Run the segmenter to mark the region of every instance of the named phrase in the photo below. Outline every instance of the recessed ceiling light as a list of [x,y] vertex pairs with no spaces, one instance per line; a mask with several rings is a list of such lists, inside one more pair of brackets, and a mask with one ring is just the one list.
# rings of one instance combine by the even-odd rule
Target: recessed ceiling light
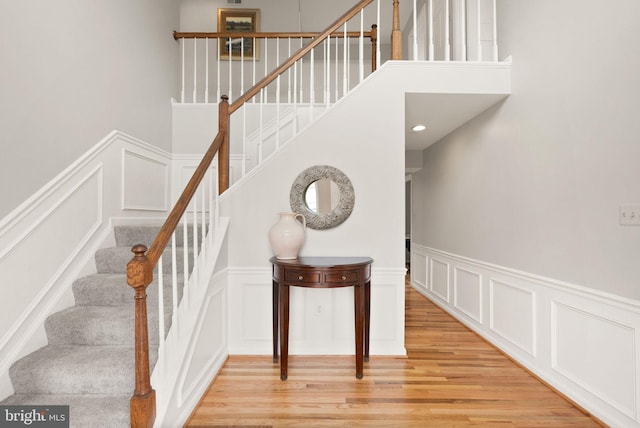
[[426,126],[424,125],[416,125],[412,127],[412,131],[417,132],[418,132],[422,131],[426,129]]

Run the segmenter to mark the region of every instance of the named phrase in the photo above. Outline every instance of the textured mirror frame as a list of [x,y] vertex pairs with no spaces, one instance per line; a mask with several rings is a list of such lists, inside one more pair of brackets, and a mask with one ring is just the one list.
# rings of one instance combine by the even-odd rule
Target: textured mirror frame
[[[325,165],[318,165],[306,169],[295,179],[290,191],[290,204],[293,212],[304,215],[306,221],[307,227],[318,230],[322,230],[335,227],[344,222],[350,215],[353,209],[355,199],[355,195],[353,187],[347,176],[341,171],[336,168]],[[340,192],[339,200],[335,209],[328,213],[319,214],[312,211],[307,207],[305,200],[305,194],[309,186],[316,181],[324,178],[329,179],[336,183]]]

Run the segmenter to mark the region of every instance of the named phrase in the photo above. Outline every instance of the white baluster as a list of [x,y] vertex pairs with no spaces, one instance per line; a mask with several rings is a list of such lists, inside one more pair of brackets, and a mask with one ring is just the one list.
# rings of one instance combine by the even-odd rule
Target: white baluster
[[244,37],[241,37],[241,41],[240,66],[241,78],[240,95],[244,94],[244,42]]
[[221,98],[221,53],[222,39],[218,38],[217,39],[217,51],[216,55],[217,73],[217,88],[216,99],[218,103]]
[[429,0],[429,52],[428,57],[429,61],[434,61],[434,53],[435,49],[434,42],[433,27],[434,23],[433,16],[433,3],[432,5],[433,0]]
[[[215,186],[215,228],[217,229],[219,225],[219,212],[220,214],[219,205],[219,180],[217,179],[217,175],[216,173]],[[217,154],[214,158],[215,160],[215,164],[217,164],[218,155]]]
[[188,291],[189,267],[188,248],[189,250],[188,231],[188,216],[186,212],[182,218],[183,226],[183,304],[187,304],[188,296]]
[[[253,47],[253,65],[252,86],[255,86],[256,82],[256,76],[257,60],[256,55],[257,57],[257,45],[258,41],[255,37],[252,39]],[[256,103],[256,98],[255,95],[252,99],[252,103]]]
[[177,267],[177,254],[176,235],[175,230],[172,236],[171,246],[172,258],[172,268],[171,272],[172,278],[172,326],[177,336],[179,333],[178,306],[178,290]]
[[313,110],[315,99],[315,93],[314,82],[315,78],[314,74],[315,64],[315,48],[311,50],[310,63],[310,90],[309,113],[309,118],[311,123],[313,120]]
[[492,60],[495,62],[499,61],[498,60],[498,55],[497,32],[497,19],[496,0],[492,0],[492,10],[493,32],[493,39]]
[[460,0],[461,6],[461,50],[461,58],[463,61],[467,61],[467,51],[466,30],[467,25],[466,18],[467,8],[466,4],[467,0]]
[[231,38],[227,38],[228,46],[227,48],[228,56],[227,60],[228,64],[228,77],[229,83],[228,94],[229,102],[232,102],[233,98],[233,84],[232,61],[232,55]]
[[343,27],[343,96],[347,95],[348,87],[348,45],[347,26],[346,22]]
[[334,76],[335,85],[334,83],[335,89],[335,97],[336,103],[339,99],[339,37],[335,37],[335,78]]
[[184,38],[182,38],[180,43],[182,60],[181,61],[181,103],[185,103],[185,45],[186,43]]
[[[268,76],[268,40],[265,36],[264,41],[265,46],[264,53],[264,76]],[[262,101],[263,103],[267,103],[268,101],[268,93],[265,87],[265,90],[264,97]]]
[[276,150],[278,150],[280,145],[280,99],[281,79],[281,75],[278,75],[276,79]]
[[298,95],[297,86],[297,82],[298,78],[297,71],[299,61],[296,61],[293,66],[293,131],[294,135],[297,134],[298,130],[297,106],[297,93]]
[[[303,69],[304,59],[300,58],[300,71],[299,92],[300,90],[299,103],[303,104],[302,103],[304,102],[303,93],[303,86],[304,88],[303,81]],[[303,39],[304,38],[300,37],[300,48],[304,47],[303,46]]]
[[[276,79],[276,150],[280,149],[279,148],[280,142],[280,107],[281,75],[278,75]],[[276,64],[280,63],[280,39],[279,36],[276,40]]]
[[445,61],[450,61],[451,56],[450,53],[451,49],[450,42],[449,30],[450,10],[450,5],[449,0],[445,0]]
[[483,58],[482,53],[481,28],[481,0],[477,0],[476,20],[477,32],[476,37],[477,35],[477,60],[481,62]]
[[331,36],[329,35],[325,42],[326,47],[325,64],[326,68],[325,77],[325,101],[327,108],[330,104],[331,98],[331,83],[330,54],[331,40]]
[[417,6],[417,0],[413,0],[413,60],[416,61],[418,60],[418,34],[417,15],[418,11]]
[[246,131],[247,127],[246,110],[246,105],[244,105],[240,108],[242,108],[242,169],[241,167],[242,173],[243,178],[246,174],[246,162],[247,154],[246,156],[247,136]]
[[209,39],[205,37],[205,95],[205,103],[209,104],[209,48]]
[[193,237],[192,241],[193,245],[193,256],[192,285],[195,286],[198,282],[197,278],[199,266],[197,263],[198,249],[198,219],[197,198],[192,198],[193,208],[193,226],[192,224],[193,232]]
[[164,289],[163,266],[163,256],[160,256],[158,262],[158,320],[159,348],[163,349],[165,338],[164,305]]
[[213,225],[214,217],[214,212],[215,208],[214,203],[215,198],[214,191],[214,171],[211,167],[208,172],[209,181],[208,185],[209,191],[209,227],[208,231],[209,241],[208,239],[209,245],[212,245],[214,232],[214,223]]
[[263,130],[264,118],[264,111],[263,113],[264,101],[263,103],[265,89],[263,87],[260,91],[260,97],[261,99],[259,107],[259,132],[258,155],[258,163],[262,163],[263,157],[264,134]]
[[364,80],[364,10],[361,10],[360,15],[360,26],[359,49],[359,84]]
[[377,32],[378,36],[376,43],[376,69],[379,69],[381,64],[381,50],[380,46],[381,46],[380,36],[382,28],[381,25],[381,9],[380,0],[378,0],[377,3]]
[[[200,230],[201,228],[201,234],[200,251],[202,254],[201,260],[206,261],[206,247],[205,243],[206,235],[206,194],[204,185],[202,184],[200,189],[201,199],[201,225]],[[204,180],[201,182],[204,183]]]
[[[291,76],[292,72],[292,67],[289,67],[288,71],[287,72],[287,84],[288,88],[287,95],[287,100],[288,104],[291,104],[292,100]],[[291,48],[291,39],[289,36],[288,41],[288,55],[289,59],[292,55]]]
[[197,98],[197,38],[193,37],[194,44],[193,65],[193,87],[192,102],[196,104]]

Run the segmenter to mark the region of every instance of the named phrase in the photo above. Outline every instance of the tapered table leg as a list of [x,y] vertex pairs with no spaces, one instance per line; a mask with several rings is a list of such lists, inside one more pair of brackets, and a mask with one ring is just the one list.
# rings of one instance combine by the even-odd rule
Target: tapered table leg
[[370,298],[371,296],[370,281],[364,285],[365,290],[364,305],[365,305],[364,334],[364,361],[367,362],[369,361],[369,355],[370,333]]
[[280,374],[281,380],[286,380],[288,377],[288,350],[289,328],[289,285],[279,285],[280,294],[280,336]]
[[275,281],[273,281],[272,300],[272,319],[273,341],[273,361],[274,363],[278,362],[278,333],[279,323],[278,324],[279,317],[279,284]]
[[354,285],[354,297],[355,305],[354,309],[355,315],[355,348],[356,370],[356,378],[361,379],[363,378],[363,368],[364,346],[364,335],[365,313],[365,288],[363,284]]

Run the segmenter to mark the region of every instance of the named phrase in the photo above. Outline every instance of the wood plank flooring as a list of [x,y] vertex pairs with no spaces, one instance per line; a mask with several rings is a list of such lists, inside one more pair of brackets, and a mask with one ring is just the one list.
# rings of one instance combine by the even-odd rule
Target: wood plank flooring
[[188,427],[431,427],[463,427],[474,426],[497,427],[598,427],[602,425],[543,384],[478,336],[407,285],[406,302],[406,340],[407,358],[374,356],[365,365],[363,380],[354,377],[355,363],[353,356],[290,356],[288,381],[280,381],[278,365],[272,362],[272,356],[230,356],[187,423]]

